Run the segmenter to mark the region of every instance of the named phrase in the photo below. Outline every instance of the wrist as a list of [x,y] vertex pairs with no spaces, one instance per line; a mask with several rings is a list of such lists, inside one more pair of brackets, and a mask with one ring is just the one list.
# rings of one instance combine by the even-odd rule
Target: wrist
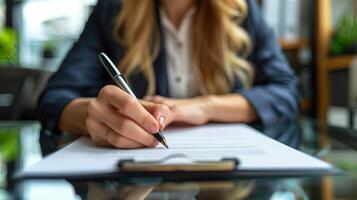
[[216,95],[212,95],[204,96],[200,99],[199,99],[203,108],[205,115],[207,121],[228,122],[240,122],[245,123],[254,121],[258,119],[256,112],[248,100],[244,96],[237,94],[228,94],[220,96]]
[[205,118],[206,116],[206,121],[208,122],[213,120],[215,112],[214,113],[216,103],[215,103],[217,100],[217,96],[213,95],[208,95],[200,97],[199,101],[203,102],[202,103],[201,105],[204,113]]
[[59,122],[58,127],[61,131],[65,132],[74,133],[72,134],[86,135],[88,134],[86,128],[85,121],[87,117],[87,107],[91,99],[89,98],[77,98],[68,103],[64,108],[61,114]]

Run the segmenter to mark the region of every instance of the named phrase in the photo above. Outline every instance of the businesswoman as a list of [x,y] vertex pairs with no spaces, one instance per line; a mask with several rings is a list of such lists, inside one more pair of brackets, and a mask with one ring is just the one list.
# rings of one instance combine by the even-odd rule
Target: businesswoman
[[[158,144],[152,134],[172,123],[183,123],[197,125],[204,124],[210,121],[219,122],[238,122],[247,123],[257,121],[267,124],[289,120],[297,116],[299,109],[299,97],[296,78],[286,62],[273,34],[264,21],[254,0],[99,0],[87,22],[83,32],[66,57],[58,71],[49,81],[39,101],[39,113],[43,128],[53,133],[68,132],[75,134],[88,135],[98,145],[108,145],[120,148],[152,147]],[[99,52],[105,52],[117,65],[127,78],[134,92],[141,99],[139,103],[113,84],[110,77],[101,64],[98,58]]]

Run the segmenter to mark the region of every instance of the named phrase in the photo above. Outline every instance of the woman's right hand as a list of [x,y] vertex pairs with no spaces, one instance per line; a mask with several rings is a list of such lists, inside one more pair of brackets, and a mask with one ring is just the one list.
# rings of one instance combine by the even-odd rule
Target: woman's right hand
[[172,114],[167,106],[144,101],[138,101],[122,90],[117,87],[112,85],[109,85],[102,88],[96,99],[91,100],[88,106],[88,115],[86,119],[86,124],[87,130],[94,143],[101,146],[112,146],[125,149],[147,147],[154,147],[159,143],[152,134],[156,133],[164,128],[172,122],[173,118]]

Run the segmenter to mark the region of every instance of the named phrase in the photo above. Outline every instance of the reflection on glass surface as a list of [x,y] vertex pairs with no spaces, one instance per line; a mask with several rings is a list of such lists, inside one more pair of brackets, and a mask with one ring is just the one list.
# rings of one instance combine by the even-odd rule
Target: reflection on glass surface
[[42,159],[42,156],[39,143],[39,124],[35,123],[16,125],[11,124],[7,125],[0,125],[0,158],[6,158],[6,163],[4,159],[0,159],[0,185],[0,200],[7,199],[59,199],[59,200],[66,199],[77,199],[72,185],[64,180],[29,181],[16,184],[11,177],[18,171]]
[[0,199],[5,199],[7,195],[5,195],[5,190],[12,187],[11,183],[9,183],[9,175],[13,170],[13,165],[19,154],[18,141],[19,136],[18,133],[18,128],[8,128],[4,129],[0,129]]
[[[149,200],[160,199],[172,199],[176,200],[197,199],[232,199],[236,200],[243,199],[269,199],[273,200],[288,199],[308,199],[306,194],[303,190],[298,180],[280,180],[278,179],[273,181],[257,180],[225,181],[201,182],[172,183],[152,184],[122,184],[119,182],[88,182],[85,187],[88,195],[88,199],[101,199],[105,200],[120,199],[130,200],[137,199],[145,199]],[[82,187],[82,191],[84,191],[83,186]]]
[[272,124],[268,126],[263,126],[259,124],[253,125],[252,126],[267,136],[284,144],[293,148],[298,149],[299,149],[301,136],[300,137],[299,122],[297,121],[292,121],[290,122],[282,123]]

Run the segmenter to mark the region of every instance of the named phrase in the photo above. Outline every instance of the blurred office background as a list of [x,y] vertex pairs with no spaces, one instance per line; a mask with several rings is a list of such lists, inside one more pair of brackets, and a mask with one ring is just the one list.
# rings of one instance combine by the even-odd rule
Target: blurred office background
[[[356,88],[351,80],[354,76],[351,69],[353,58],[357,51],[356,0],[257,0],[262,9],[264,17],[275,33],[289,61],[301,80],[301,90],[303,97],[301,102],[303,115],[315,117],[321,120],[343,126],[354,126],[355,119],[353,109],[356,103]],[[56,70],[64,56],[80,33],[86,20],[97,0],[0,0],[0,75],[1,79],[0,106],[0,119],[6,120],[29,119],[35,118],[33,111],[37,95],[50,74]],[[31,95],[26,102],[19,101],[18,97],[22,95]],[[25,82],[28,88],[21,88]],[[21,79],[14,81],[10,83],[10,79]],[[19,87],[24,94],[19,93]]]
[[81,32],[85,22],[93,7],[96,3],[96,0],[0,0],[0,120],[31,120],[36,119],[35,109],[38,96],[47,80],[54,71],[56,71],[61,61]]
[[[302,115],[314,118],[320,121],[344,127],[357,128],[357,100],[357,62],[354,58],[357,54],[357,0],[257,0],[268,23],[274,31],[291,65],[296,72],[301,81],[301,99]],[[73,43],[78,37],[86,20],[97,0],[0,0],[0,120],[36,120],[35,108],[37,99],[47,79],[58,67],[61,61]],[[41,158],[40,150],[35,151],[27,151],[26,165],[33,163]],[[58,187],[64,190],[57,191],[60,199],[72,194],[71,188]],[[28,147],[38,142],[36,137],[25,136],[24,142]],[[26,191],[38,195],[42,192],[32,190],[29,186]],[[49,184],[44,184],[43,187],[49,186],[54,187]]]

